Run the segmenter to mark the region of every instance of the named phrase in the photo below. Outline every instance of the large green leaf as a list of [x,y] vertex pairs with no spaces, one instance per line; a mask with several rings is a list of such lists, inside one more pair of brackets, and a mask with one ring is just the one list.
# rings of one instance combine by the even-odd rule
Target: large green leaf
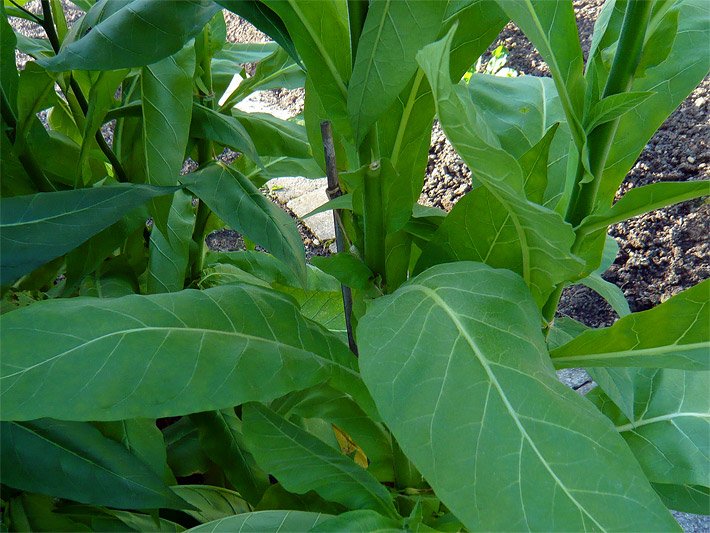
[[583,73],[583,56],[572,2],[568,0],[550,0],[536,3],[532,0],[498,0],[499,7],[516,23],[535,46],[549,67],[574,137],[580,151],[583,138],[581,122],[586,84]]
[[195,137],[217,141],[247,156],[253,161],[259,163],[260,159],[253,141],[244,127],[233,117],[220,113],[194,102],[190,130],[190,134]]
[[630,528],[642,530],[675,530],[677,525],[661,503],[613,426],[587,401],[559,382],[549,361],[536,306],[522,280],[510,271],[496,270],[479,263],[464,262],[437,266],[410,280],[391,295],[374,300],[358,326],[361,371],[380,412],[405,454],[413,461],[445,505],[471,530],[614,530]]
[[[134,0],[120,4],[120,8],[91,28],[84,37],[63,47],[58,55],[41,61],[47,68],[54,71],[79,70],[110,70],[149,65],[178,52],[188,40],[196,36],[219,8],[210,0],[183,0],[179,2],[156,2],[152,0]],[[90,18],[94,9],[99,10],[111,5],[113,1],[98,3],[85,17]]]
[[344,513],[328,519],[311,530],[314,532],[329,532],[336,533],[346,531],[350,533],[391,533],[399,531],[413,531],[404,527],[401,519],[397,520],[390,517],[386,517],[371,510],[358,510]]
[[678,485],[660,484],[654,483],[653,486],[668,508],[683,512],[706,515],[710,506],[710,488],[700,485]]
[[191,419],[197,427],[200,435],[200,445],[206,456],[221,468],[226,478],[239,493],[242,498],[253,505],[258,503],[269,485],[269,478],[256,464],[251,454],[247,451],[241,427],[241,423],[232,410],[227,409],[220,411],[210,411],[191,415]]
[[192,195],[184,191],[177,191],[172,199],[167,220],[167,233],[163,233],[160,228],[154,225],[150,237],[150,247],[147,277],[147,293],[175,292],[184,289],[189,258],[191,239],[195,222],[195,210],[192,204]]
[[[605,208],[612,204],[619,185],[651,137],[666,119],[707,74],[710,67],[710,54],[698,53],[710,39],[710,13],[705,0],[684,0],[674,5],[679,11],[678,28],[669,54],[660,64],[647,70],[644,76],[635,78],[631,90],[635,92],[653,91],[654,95],[621,117],[616,135],[613,141],[605,167],[597,204]],[[652,40],[646,43],[645,48],[653,44]]]
[[316,526],[333,516],[319,513],[299,511],[286,511],[274,510],[272,511],[260,511],[233,516],[210,522],[188,530],[190,533],[197,532],[208,533],[232,533],[236,531],[243,533],[261,533],[265,532],[280,533],[288,533],[309,531]]
[[606,416],[610,418],[637,458],[649,480],[656,483],[680,485],[708,485],[710,473],[710,398],[707,393],[710,388],[710,372],[693,372],[670,369],[634,369],[630,374],[630,387],[628,391],[633,399],[633,416],[628,419],[607,396],[597,389],[592,390],[590,398]]
[[584,366],[618,367],[648,367],[675,368],[689,370],[710,370],[710,302],[708,298],[710,281],[706,280],[692,288],[682,292],[655,308],[626,316],[608,328],[590,330],[551,352],[552,361],[556,368],[564,368]]
[[0,437],[2,444],[0,448],[3,467],[2,478],[3,484],[23,490],[75,500],[80,502],[123,508],[150,508],[165,507],[182,508],[188,505],[174,495],[157,474],[120,444],[102,435],[100,431],[88,423],[42,419],[25,422],[3,422]]
[[267,407],[257,404],[249,404],[243,408],[244,434],[249,448],[262,468],[276,477],[287,490],[301,494],[313,490],[326,500],[340,503],[351,509],[372,509],[391,517],[397,517],[392,498],[387,489],[368,472],[349,458],[305,430],[290,422]]
[[287,157],[307,159],[313,157],[304,127],[294,122],[282,120],[267,113],[248,113],[233,108],[231,112],[233,116],[245,129],[250,136],[260,156]]
[[[271,290],[248,285],[232,285],[200,291],[188,290],[177,293],[109,299],[81,298],[45,301],[0,316],[3,355],[0,377],[2,387],[2,418],[6,420],[28,420],[45,416],[63,419],[115,420],[136,417],[155,418],[229,407],[251,400],[266,401],[327,380],[356,396],[366,395],[356,369],[357,361],[344,345],[320,326],[302,317],[294,301]],[[29,334],[41,330],[43,335],[33,335],[31,343],[26,342]]]
[[[193,78],[195,74],[195,53],[192,45],[188,45],[174,55],[142,68],[141,73],[142,114],[143,118],[143,137],[147,182],[154,185],[176,185],[185,159],[185,152],[189,136],[192,110]],[[165,237],[169,234],[168,221],[171,209],[171,202],[168,197],[152,201],[151,212],[154,223]]]
[[[541,306],[556,284],[576,277],[582,269],[581,262],[570,251],[574,238],[572,227],[553,211],[527,200],[525,188],[527,178],[515,158],[501,148],[494,133],[482,122],[473,105],[466,105],[472,96],[463,85],[452,85],[449,75],[449,53],[452,37],[451,31],[446,38],[428,46],[418,54],[418,61],[427,75],[435,96],[439,118],[447,136],[484,188],[472,191],[459,209],[466,221],[466,227],[456,226],[450,233],[458,240],[468,240],[468,250],[460,258],[481,261],[495,261],[496,265],[515,269],[527,282],[538,302]],[[459,254],[459,246],[452,246],[453,254]],[[473,218],[466,216],[466,209],[475,214]]]
[[10,531],[26,532],[41,531],[47,531],[75,533],[79,531],[91,531],[91,528],[72,520],[72,518],[55,513],[56,499],[47,496],[26,492],[22,492],[16,496],[7,499],[3,507],[3,525]]
[[350,129],[347,113],[347,85],[350,79],[352,68],[352,58],[347,0],[333,0],[326,2],[319,0],[264,0],[263,3],[273,10],[283,21],[307,70],[308,74],[315,83],[320,100],[337,130],[343,133]]
[[360,143],[378,118],[394,103],[417,70],[416,53],[424,46],[435,40],[438,36],[448,3],[435,0],[375,0],[370,3],[358,46],[351,80],[348,89],[348,109],[356,144]]
[[270,201],[248,180],[237,171],[219,163],[208,166],[190,175],[187,185],[192,192],[233,229],[245,235],[253,241],[262,246],[277,258],[284,262],[299,279],[305,282],[307,274],[305,259],[305,250],[295,222],[281,209]]
[[156,187],[145,185],[117,185],[96,188],[80,189],[6,198],[0,200],[1,284],[6,285],[51,260],[70,251],[101,231],[121,219],[127,211],[146,202],[152,198],[174,192],[175,188]]

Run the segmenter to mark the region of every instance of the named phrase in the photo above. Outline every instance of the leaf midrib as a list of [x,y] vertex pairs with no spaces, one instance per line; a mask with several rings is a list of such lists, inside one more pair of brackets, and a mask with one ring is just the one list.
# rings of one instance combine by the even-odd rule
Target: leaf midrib
[[710,421],[710,413],[688,412],[676,412],[645,419],[637,420],[620,426],[616,426],[616,430],[619,432],[632,431],[643,426],[666,421],[671,421],[677,418],[698,418],[708,420]]
[[435,291],[423,285],[412,285],[407,289],[421,291],[426,295],[439,307],[443,310],[454,324],[461,335],[469,345],[495,389],[522,437],[531,448],[547,472],[575,506],[585,515],[601,530],[605,529],[574,497],[552,469],[538,449],[535,443],[526,430],[489,365],[482,351],[463,325],[454,311]]

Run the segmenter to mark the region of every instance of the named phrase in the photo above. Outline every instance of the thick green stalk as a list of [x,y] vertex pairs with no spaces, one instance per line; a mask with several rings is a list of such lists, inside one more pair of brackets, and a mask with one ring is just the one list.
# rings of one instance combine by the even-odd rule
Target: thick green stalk
[[[645,0],[630,0],[627,5],[618,46],[603,93],[602,98],[628,91],[631,87],[636,69],[640,60],[646,31],[651,15],[652,2]],[[593,178],[590,182],[581,184],[577,183],[574,187],[566,218],[573,226],[577,226],[594,208],[607,159],[618,127],[619,118],[596,127],[588,136],[590,170]]]

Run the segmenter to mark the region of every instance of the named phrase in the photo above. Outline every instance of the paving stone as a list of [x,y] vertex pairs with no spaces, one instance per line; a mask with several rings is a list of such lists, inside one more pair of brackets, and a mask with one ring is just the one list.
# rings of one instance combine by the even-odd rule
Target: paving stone
[[[290,177],[288,178],[277,178],[269,181],[266,185],[279,202],[286,205],[296,216],[300,218],[327,202],[326,188],[327,182],[326,178],[318,179],[310,179],[298,177]],[[332,215],[330,212],[324,212],[302,220],[311,232],[322,242],[335,239]]]

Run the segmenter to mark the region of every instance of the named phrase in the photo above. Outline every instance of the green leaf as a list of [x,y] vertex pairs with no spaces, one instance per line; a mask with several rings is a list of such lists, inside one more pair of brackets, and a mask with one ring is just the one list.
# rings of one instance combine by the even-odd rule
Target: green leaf
[[[4,354],[1,362],[2,418],[8,420],[28,420],[45,416],[62,419],[115,420],[138,417],[156,418],[229,407],[249,401],[266,401],[328,380],[359,398],[366,394],[357,372],[357,362],[346,346],[318,325],[300,316],[296,303],[273,291],[249,285],[239,286],[231,285],[202,291],[187,290],[177,293],[109,299],[79,298],[46,301],[0,316],[0,333]],[[43,330],[42,336],[27,344],[28,324],[32,331]]]
[[633,415],[629,420],[608,397],[596,389],[591,394],[590,399],[616,426],[617,431],[622,435],[639,462],[649,480],[656,483],[684,485],[706,485],[710,475],[710,447],[707,437],[710,431],[710,400],[707,393],[710,388],[710,372],[692,372],[670,369],[634,369],[630,374],[630,387],[629,392],[633,399]]
[[19,78],[15,60],[15,50],[17,43],[17,39],[6,15],[4,7],[0,7],[0,60],[0,88],[4,97],[4,102],[8,103],[13,114],[17,111],[17,102]]
[[[110,70],[151,65],[181,50],[185,43],[197,35],[219,8],[210,0],[186,0],[175,3],[155,2],[151,0],[134,0],[121,4],[119,9],[92,27],[84,37],[63,47],[58,55],[41,61],[47,69],[60,72],[70,70]],[[86,18],[91,17],[94,10],[103,10],[105,3],[98,3],[87,13]]]
[[473,106],[464,104],[471,97],[465,87],[450,83],[448,58],[452,36],[450,32],[446,39],[430,45],[418,54],[418,61],[427,74],[435,96],[439,118],[447,136],[483,186],[475,189],[461,200],[444,222],[431,242],[432,250],[424,254],[416,268],[420,271],[428,265],[457,259],[483,261],[493,266],[513,269],[524,277],[540,306],[556,284],[577,277],[582,269],[582,262],[570,252],[574,237],[573,229],[556,212],[526,200],[525,186],[527,177],[516,160],[499,146],[495,136],[482,122]]
[[708,195],[710,194],[710,179],[700,181],[672,182],[660,182],[636,188],[631,189],[618,201],[611,207],[591,215],[585,218],[578,229],[578,233],[590,235],[601,229],[605,229],[610,225],[617,223],[653,210],[665,207],[680,202]]
[[270,486],[265,493],[263,498],[254,509],[256,511],[288,509],[295,511],[300,511],[317,512],[327,514],[338,514],[346,510],[342,505],[326,501],[312,491],[302,494],[296,494],[288,492],[281,484],[277,483]]
[[[620,184],[654,133],[667,118],[707,74],[710,67],[710,58],[708,54],[696,53],[710,38],[710,15],[705,0],[686,0],[677,4],[679,11],[678,29],[670,53],[662,63],[647,70],[645,76],[634,80],[631,90],[635,92],[654,91],[654,95],[622,117],[606,163],[598,197],[598,204],[605,207],[611,204]],[[664,86],[664,90],[657,89]]]
[[318,268],[323,271],[339,280],[344,285],[357,289],[366,289],[371,286],[372,282],[373,274],[367,266],[358,257],[346,252],[342,252],[326,257],[320,257],[316,256],[311,259],[311,263]]
[[649,91],[642,92],[628,92],[611,95],[601,100],[594,105],[585,121],[585,131],[590,132],[597,126],[616,119],[640,105],[656,93]]
[[164,438],[153,419],[129,419],[112,422],[99,422],[93,423],[103,435],[123,445],[126,450],[141,461],[167,484],[176,484],[175,479],[168,467]]
[[241,423],[232,410],[226,409],[221,411],[210,411],[191,415],[191,419],[197,427],[200,435],[200,444],[206,456],[221,468],[228,480],[246,502],[255,505],[259,502],[269,484],[268,476],[257,466],[251,454],[247,451],[241,427]]
[[190,125],[190,135],[199,138],[213,140],[245,155],[257,164],[261,163],[257,150],[249,134],[239,121],[232,117],[217,112],[197,103],[193,103],[192,121]]
[[43,419],[24,422],[2,422],[2,430],[0,434],[3,471],[3,483],[16,488],[91,504],[104,505],[121,508],[154,508],[161,507],[184,508],[187,504],[173,494],[158,475],[120,444],[104,436],[89,423],[71,422]]
[[54,192],[0,199],[0,220],[2,255],[0,261],[2,286],[10,283],[40,266],[72,250],[94,235],[121,219],[127,211],[146,202],[152,198],[174,192],[175,188],[158,187],[132,184]]
[[340,503],[351,509],[372,509],[391,517],[397,516],[390,494],[372,475],[340,452],[266,407],[256,404],[249,404],[243,408],[244,434],[249,448],[262,468],[276,477],[287,490],[302,494],[312,490],[327,500]]
[[608,328],[590,330],[551,352],[552,361],[556,368],[601,366],[678,368],[688,370],[710,370],[710,304],[707,299],[710,281],[706,281],[678,294],[655,308],[626,316]]
[[3,503],[3,526],[8,526],[4,531],[32,532],[37,531],[46,531],[76,533],[78,531],[91,531],[91,529],[73,520],[69,517],[61,515],[55,512],[55,499],[43,495],[26,493],[21,494]]
[[243,533],[261,533],[265,532],[286,533],[308,531],[331,516],[318,513],[299,511],[290,511],[270,510],[242,514],[225,518],[207,523],[187,530],[191,533],[203,532],[218,533],[232,533],[236,531]]
[[616,285],[603,279],[598,273],[593,273],[582,279],[580,283],[593,290],[608,302],[620,318],[622,318],[631,314],[631,310],[625,296],[624,292]]
[[578,149],[582,148],[583,134],[580,123],[582,116],[585,88],[583,56],[579,38],[573,6],[568,0],[551,0],[543,2],[534,2],[530,0],[498,0],[498,5],[508,15],[533,43],[549,67],[570,127]]
[[344,134],[350,130],[347,112],[347,86],[352,72],[352,57],[348,17],[347,0],[336,0],[325,2],[318,0],[262,0],[264,4],[274,11],[284,23],[307,70],[308,76],[314,81],[320,99],[336,130]]
[[302,219],[308,218],[317,214],[333,210],[344,209],[349,210],[353,210],[353,194],[347,193],[330,200],[303,216]]
[[395,101],[417,71],[416,52],[437,38],[448,3],[435,0],[404,0],[392,2],[388,0],[374,0],[369,6],[365,23],[359,42],[351,79],[348,88],[348,110],[356,144],[360,144],[372,126]]
[[[176,185],[185,159],[185,153],[189,136],[192,110],[193,78],[195,74],[195,53],[192,45],[188,45],[176,54],[153,64],[144,67],[141,71],[141,83],[143,126],[143,146],[145,153],[146,174],[147,182],[154,185]],[[168,220],[171,209],[171,198],[162,198],[152,202],[151,211],[155,225],[165,237],[169,235]]]
[[245,235],[250,239],[263,247],[286,264],[293,273],[304,282],[306,278],[305,250],[295,223],[284,211],[264,197],[258,189],[240,173],[219,163],[209,165],[185,178],[185,182],[190,190],[233,229]]
[[285,157],[300,159],[308,159],[312,158],[311,150],[304,127],[294,122],[280,119],[266,113],[246,113],[235,108],[230,111],[235,119],[244,127],[251,138],[260,156]]
[[204,485],[179,485],[171,488],[177,495],[198,510],[186,510],[185,512],[201,522],[208,522],[249,512],[250,508],[246,501],[236,492],[220,487]]
[[215,0],[218,4],[242,17],[266,34],[285,50],[297,61],[299,61],[299,57],[293,42],[284,23],[274,12],[261,2],[256,0]]
[[462,262],[433,268],[407,282],[392,294],[373,301],[357,327],[362,375],[383,418],[403,450],[433,488],[437,496],[471,530],[559,529],[563,530],[622,529],[632,524],[635,529],[677,529],[677,524],[663,506],[613,427],[590,403],[559,382],[550,363],[540,327],[540,313],[521,279],[510,271],[496,270],[479,263]]
[[158,226],[154,226],[151,232],[149,258],[147,277],[147,293],[152,294],[167,292],[176,292],[184,289],[189,257],[191,239],[195,223],[195,210],[192,204],[192,196],[184,191],[177,191],[172,199],[167,220],[167,233],[163,233]]
[[168,464],[176,477],[188,477],[194,474],[207,472],[212,464],[203,452],[199,442],[199,434],[197,428],[189,417],[185,417],[165,428],[164,435]]
[[336,533],[346,531],[350,533],[382,533],[410,531],[403,526],[401,519],[394,519],[390,517],[386,517],[372,510],[357,510],[355,511],[347,512],[326,520],[310,531],[316,532],[331,532]]
[[654,483],[652,485],[664,502],[668,508],[683,512],[706,515],[710,506],[710,488],[700,485],[680,485],[658,484]]

